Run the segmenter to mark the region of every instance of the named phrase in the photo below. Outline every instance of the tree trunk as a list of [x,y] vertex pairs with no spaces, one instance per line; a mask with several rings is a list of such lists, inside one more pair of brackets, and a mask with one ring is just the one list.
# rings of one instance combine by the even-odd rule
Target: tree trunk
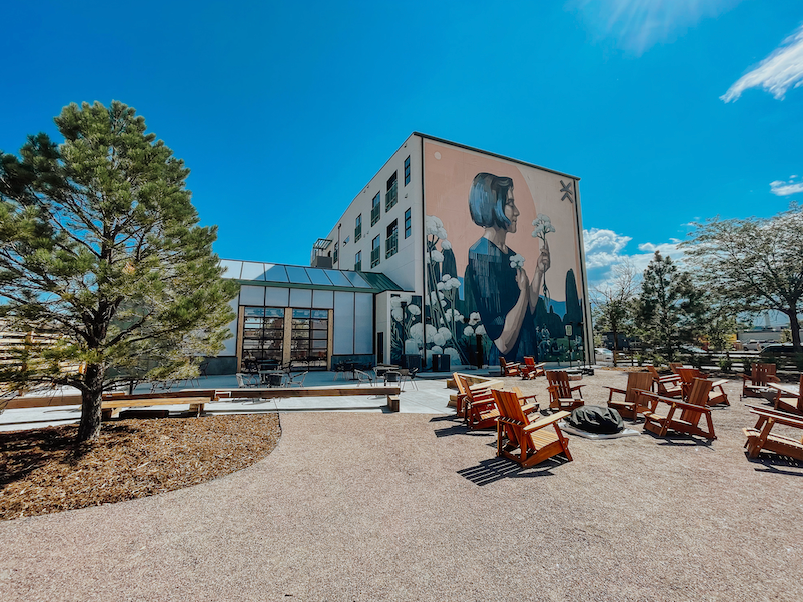
[[87,364],[85,378],[85,388],[82,392],[82,411],[76,443],[79,444],[97,438],[99,434],[101,425],[101,408],[103,385],[104,366],[100,364]]
[[796,305],[791,307],[789,312],[787,314],[790,321],[790,325],[792,341],[794,350],[799,353],[803,350],[801,347],[800,328],[797,316],[797,310]]
[[618,331],[615,327],[612,329],[613,339],[613,366],[617,368],[617,362],[618,340]]

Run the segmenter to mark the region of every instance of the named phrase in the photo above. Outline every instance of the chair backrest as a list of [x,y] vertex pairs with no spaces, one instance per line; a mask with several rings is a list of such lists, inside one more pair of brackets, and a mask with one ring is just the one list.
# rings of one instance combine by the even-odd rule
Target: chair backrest
[[766,386],[770,376],[776,376],[777,365],[773,364],[754,363],[751,367],[751,380],[753,385],[758,386]]
[[678,369],[683,367],[683,364],[678,362],[671,362],[670,361],[669,366],[672,371],[672,372],[677,373]]
[[502,416],[516,421],[524,425],[529,424],[529,419],[524,413],[515,392],[511,391],[506,391],[495,389],[490,390]]
[[[712,386],[712,381],[700,378],[695,378],[687,401],[688,404],[704,407],[706,406]],[[681,414],[681,419],[691,424],[696,425],[703,413],[684,408]]]
[[531,357],[525,356],[524,359],[526,366],[534,368],[535,366],[535,362],[534,357]]
[[242,373],[236,373],[236,378],[238,386],[238,388],[245,388],[244,380],[243,375]]
[[648,372],[652,377],[654,381],[657,381],[660,377],[660,375],[657,370],[653,365],[646,365],[645,367],[647,368]]
[[309,371],[305,371],[300,374],[295,376],[291,378],[290,383],[302,387],[305,379]]
[[625,398],[625,403],[635,403],[639,394],[635,393],[635,390],[640,390],[649,391],[653,380],[653,375],[649,372],[632,372],[628,374],[628,379]]
[[553,396],[560,398],[571,398],[572,394],[568,374],[564,371],[547,371],[546,375],[547,377],[549,386],[553,388]]
[[401,378],[400,372],[391,370],[387,370],[384,375],[385,381],[393,383],[400,382]]
[[686,368],[682,367],[677,369],[677,373],[681,378],[682,382],[687,385],[691,385],[695,379],[700,377],[700,371],[695,368]]
[[500,365],[502,369],[502,374],[504,375],[507,370],[507,363],[505,358],[501,356],[500,357]]
[[458,373],[456,371],[453,376],[455,383],[458,389],[458,393],[461,395],[468,395],[468,385],[464,377]]

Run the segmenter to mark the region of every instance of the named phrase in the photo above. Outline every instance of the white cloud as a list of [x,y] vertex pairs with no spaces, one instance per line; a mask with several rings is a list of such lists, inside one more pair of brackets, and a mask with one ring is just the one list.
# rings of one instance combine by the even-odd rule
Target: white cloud
[[703,18],[718,16],[738,4],[741,0],[570,0],[566,5],[571,9],[578,9],[589,27],[597,30],[601,35],[615,37],[622,47],[639,55],[657,43],[670,41],[689,28],[698,24]]
[[794,180],[798,179],[798,175],[793,175],[788,182],[778,180],[770,183],[771,193],[780,196],[788,196],[794,194],[803,192],[803,182]]
[[761,87],[772,94],[775,99],[783,99],[789,87],[797,88],[803,85],[803,24],[795,32],[784,40],[779,47],[775,50],[754,69],[736,81],[720,99],[726,102],[736,101],[747,88]]
[[633,266],[637,274],[641,274],[653,258],[655,251],[659,251],[663,256],[670,256],[675,263],[683,265],[683,253],[678,247],[679,239],[672,239],[668,242],[655,244],[650,242],[639,244],[637,253],[626,253],[625,248],[632,238],[607,229],[592,228],[584,231],[584,245],[586,257],[586,265],[589,276],[589,284],[590,288],[603,287],[611,283],[615,277],[613,270],[616,266],[627,263]]

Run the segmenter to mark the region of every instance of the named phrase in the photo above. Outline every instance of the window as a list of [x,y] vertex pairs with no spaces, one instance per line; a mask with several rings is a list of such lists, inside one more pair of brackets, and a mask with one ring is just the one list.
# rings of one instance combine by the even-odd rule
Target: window
[[358,251],[355,255],[354,267],[354,271],[361,271],[361,251]]
[[338,246],[339,248],[339,243],[336,242],[334,245],[333,254],[333,264],[337,263],[338,261],[338,257],[339,251]]
[[405,211],[404,219],[405,239],[410,237],[412,232],[411,213],[411,208],[407,208],[409,209]]
[[386,234],[385,255],[388,258],[396,254],[398,250],[398,220],[394,220],[387,228]]
[[291,360],[309,361],[318,360],[325,360],[327,356],[328,324],[328,310],[292,309],[291,338]]
[[243,366],[253,367],[260,361],[269,360],[277,362],[282,362],[284,321],[284,309],[267,307],[244,307],[241,354]]
[[390,210],[398,201],[398,191],[397,172],[394,172],[387,182],[387,191],[385,197],[385,204],[386,212]]
[[375,267],[379,264],[380,260],[380,235],[377,235],[372,241],[371,257],[370,266],[371,268]]
[[378,191],[372,201],[371,218],[371,226],[375,225],[379,221],[380,215],[380,194]]
[[409,184],[411,180],[411,158],[409,155],[404,162],[404,176],[405,186]]
[[344,239],[343,244],[344,248],[348,243],[350,241],[350,237],[348,236]]
[[355,222],[354,237],[354,241],[355,243],[360,240],[361,236],[361,214],[356,217]]

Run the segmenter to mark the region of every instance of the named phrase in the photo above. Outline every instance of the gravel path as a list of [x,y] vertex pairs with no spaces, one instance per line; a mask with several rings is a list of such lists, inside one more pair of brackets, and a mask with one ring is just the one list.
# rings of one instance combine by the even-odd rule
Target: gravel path
[[[780,460],[747,461],[740,428],[753,422],[739,398],[740,385],[734,381],[728,388],[733,407],[714,410],[718,439],[709,445],[691,438],[660,439],[648,435],[598,443],[570,436],[574,463],[552,462],[522,471],[510,462],[494,458],[494,435],[467,433],[453,417],[416,414],[300,413],[282,415],[282,441],[269,457],[251,467],[209,483],[140,500],[0,523],[0,600],[303,600],[734,600],[803,600],[803,467]],[[599,372],[586,380],[585,398],[598,403],[607,396],[601,384],[624,384],[624,375],[614,371]],[[544,379],[524,387],[542,391]]]

